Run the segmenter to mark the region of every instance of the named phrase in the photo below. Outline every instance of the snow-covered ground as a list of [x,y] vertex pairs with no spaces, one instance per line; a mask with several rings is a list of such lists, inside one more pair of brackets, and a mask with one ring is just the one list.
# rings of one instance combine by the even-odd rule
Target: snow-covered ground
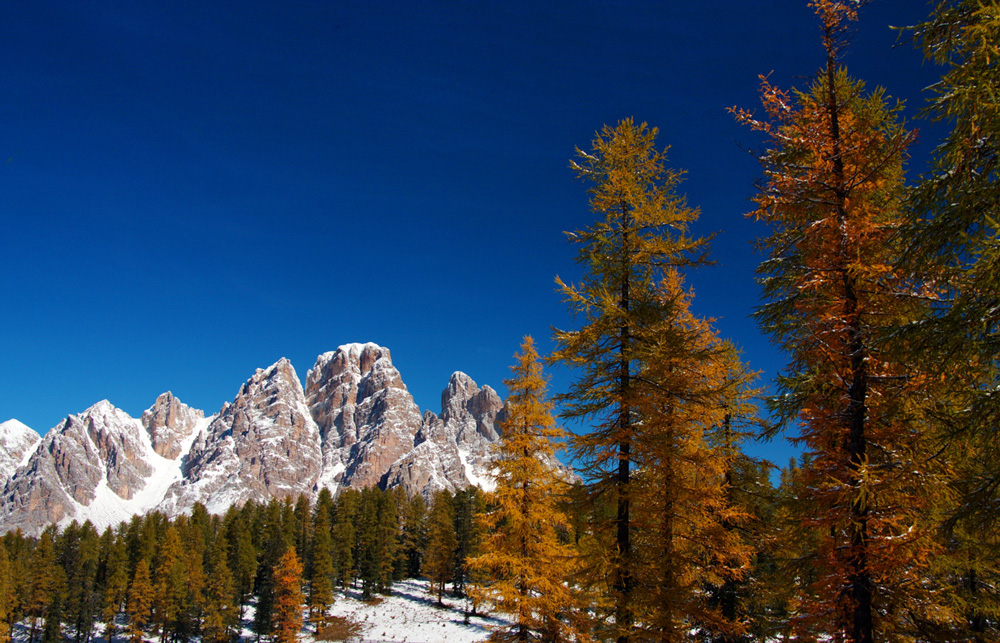
[[[436,597],[428,594],[428,581],[410,579],[394,584],[392,596],[377,595],[373,600],[362,601],[360,590],[351,590],[344,594],[338,593],[330,616],[346,617],[358,625],[359,636],[346,640],[350,643],[471,643],[483,641],[488,637],[491,626],[508,624],[506,620],[492,616],[471,616],[466,620],[465,610],[468,606],[466,600],[445,595],[443,608],[435,605]],[[255,643],[256,636],[251,629],[253,611],[251,606],[245,613],[241,637],[242,643]],[[318,643],[313,625],[307,623],[299,635],[300,643]],[[23,623],[16,626],[12,643],[26,643],[28,639],[28,628]],[[98,624],[91,643],[108,643],[101,633],[102,626]],[[127,643],[127,639],[119,633],[111,643]],[[159,637],[145,637],[145,641],[159,642]]]
[[444,609],[436,606],[436,597],[429,595],[427,581],[410,579],[394,584],[392,595],[379,597],[369,603],[361,602],[360,592],[350,592],[347,596],[339,595],[330,613],[334,616],[347,616],[360,625],[362,638],[366,641],[389,641],[413,643],[470,643],[484,640],[489,634],[491,626],[506,623],[494,617],[470,616],[467,623],[465,618],[466,600],[444,596]]

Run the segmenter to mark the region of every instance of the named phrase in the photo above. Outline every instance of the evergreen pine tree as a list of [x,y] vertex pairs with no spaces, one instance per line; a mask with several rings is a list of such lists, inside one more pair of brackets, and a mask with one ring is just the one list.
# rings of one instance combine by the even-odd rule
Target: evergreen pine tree
[[238,623],[239,614],[233,577],[230,570],[226,539],[221,535],[213,541],[209,558],[209,572],[204,599],[204,614],[201,625],[202,639],[205,643],[226,643],[231,640],[233,632]]
[[328,609],[333,602],[333,582],[334,570],[333,566],[331,529],[329,507],[325,502],[318,502],[314,515],[312,551],[312,562],[309,581],[309,605],[312,619],[321,627],[325,622]]
[[129,578],[126,542],[123,536],[116,533],[109,527],[102,535],[100,544],[101,556],[101,581],[100,585],[103,594],[101,600],[101,619],[104,624],[104,637],[106,641],[111,641],[115,633],[115,617],[123,610],[127,597]]
[[478,555],[482,538],[482,533],[477,521],[477,516],[485,510],[483,494],[477,486],[471,486],[458,491],[454,495],[456,547],[455,558],[455,566],[453,578],[453,592],[459,596],[465,596],[470,574],[468,567],[468,560]]
[[427,543],[427,520],[428,516],[426,502],[420,494],[415,494],[405,505],[402,523],[402,532],[401,555],[405,562],[405,576],[412,578],[419,577],[422,565],[423,556]]
[[428,541],[424,556],[422,572],[430,581],[430,590],[437,598],[438,605],[443,605],[443,596],[446,584],[452,580],[454,571],[454,557],[457,546],[454,525],[454,511],[452,494],[445,489],[435,493],[428,523]]
[[239,511],[234,508],[228,510],[223,522],[225,536],[228,542],[229,560],[229,568],[233,575],[235,593],[239,607],[239,620],[242,620],[247,603],[253,591],[254,581],[257,575],[257,555],[247,522],[248,507],[244,505],[244,511]]
[[356,563],[354,554],[356,538],[355,521],[358,515],[360,500],[360,492],[349,488],[343,490],[339,495],[336,501],[335,519],[332,527],[333,551],[335,574],[341,587],[346,589],[353,581],[355,575]]
[[258,600],[253,624],[254,632],[259,636],[268,636],[272,634],[273,614],[275,599],[275,571],[282,557],[288,549],[290,539],[294,537],[294,533],[287,530],[285,525],[294,524],[294,520],[284,520],[291,511],[284,511],[285,504],[272,499],[264,509],[262,516],[262,528],[266,537],[261,556],[255,588]]

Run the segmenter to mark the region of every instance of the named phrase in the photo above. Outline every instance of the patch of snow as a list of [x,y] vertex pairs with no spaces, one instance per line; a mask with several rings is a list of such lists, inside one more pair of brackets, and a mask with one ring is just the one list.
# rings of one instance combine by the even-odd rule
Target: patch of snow
[[451,643],[472,643],[485,640],[489,635],[491,627],[509,625],[508,620],[491,615],[466,616],[465,611],[470,606],[467,600],[444,596],[444,607],[436,606],[436,597],[429,593],[429,583],[425,580],[409,579],[394,584],[392,595],[384,596],[378,595],[367,603],[361,600],[360,591],[353,590],[344,595],[338,595],[329,613],[333,616],[348,617],[360,626],[362,639],[368,641],[392,641],[412,643],[426,643],[444,641]]
[[[7,477],[26,464],[38,447],[42,440],[41,436],[35,431],[18,420],[11,419],[0,424],[0,479]],[[21,456],[18,462],[7,462],[7,456],[23,449]],[[9,473],[3,469],[4,465],[10,465],[11,469]]]
[[495,480],[487,474],[478,474],[469,460],[468,455],[464,449],[459,448],[457,451],[461,462],[463,466],[465,475],[471,484],[478,487],[485,492],[491,492],[495,490],[496,486]]

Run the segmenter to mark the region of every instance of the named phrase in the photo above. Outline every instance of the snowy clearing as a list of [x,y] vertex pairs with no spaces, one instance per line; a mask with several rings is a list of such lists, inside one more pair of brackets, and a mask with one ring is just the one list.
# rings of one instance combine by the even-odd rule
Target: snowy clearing
[[[394,584],[392,596],[379,595],[368,601],[361,600],[361,591],[352,589],[345,593],[337,593],[335,603],[329,612],[332,617],[346,617],[358,625],[359,636],[347,639],[348,643],[474,643],[486,640],[492,626],[509,624],[507,620],[490,616],[471,616],[466,620],[465,612],[468,602],[464,599],[444,596],[445,607],[435,606],[435,597],[428,594],[428,581],[409,579]],[[240,640],[244,643],[255,643],[258,637],[251,629],[254,611],[251,605],[245,612]],[[28,643],[28,624],[23,622],[15,625],[11,643]],[[314,625],[308,622],[298,636],[301,643],[322,643],[316,638]],[[111,643],[128,643],[128,639],[121,633],[125,624],[124,617],[119,615],[119,631]],[[90,643],[108,643],[102,634],[102,625],[98,624]],[[144,641],[160,643],[159,636],[145,636]],[[72,632],[64,631],[64,635],[72,639]]]

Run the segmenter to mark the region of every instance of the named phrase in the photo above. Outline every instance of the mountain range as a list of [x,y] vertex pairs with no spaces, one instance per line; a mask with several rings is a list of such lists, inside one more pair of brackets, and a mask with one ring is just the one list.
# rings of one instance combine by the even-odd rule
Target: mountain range
[[503,403],[492,387],[479,387],[466,373],[454,372],[441,395],[441,413],[420,412],[384,346],[350,343],[319,356],[302,384],[290,362],[284,358],[265,369],[258,369],[240,388],[234,399],[211,416],[188,406],[167,391],[137,419],[104,400],[64,420],[42,436],[15,419],[0,424],[0,533],[18,529],[29,535],[39,533],[47,524],[89,520],[100,530],[154,509],[172,516],[189,511],[198,502],[215,514],[251,500],[261,502],[305,495],[313,498],[323,489],[402,486],[408,493],[429,497],[439,489],[455,490],[474,484],[489,488],[490,446],[498,439]]

